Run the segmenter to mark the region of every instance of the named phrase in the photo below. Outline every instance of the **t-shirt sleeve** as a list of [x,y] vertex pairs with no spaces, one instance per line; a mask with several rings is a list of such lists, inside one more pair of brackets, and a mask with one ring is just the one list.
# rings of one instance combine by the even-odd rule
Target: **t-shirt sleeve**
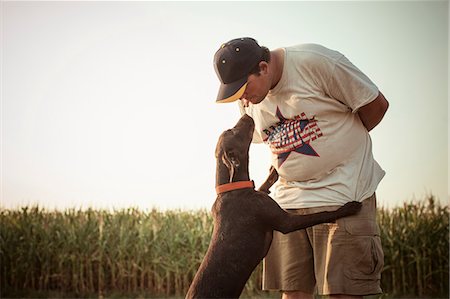
[[343,55],[335,62],[335,64],[327,84],[326,89],[330,96],[347,105],[351,109],[353,113],[356,113],[358,109],[374,100],[378,96],[379,91],[376,85],[360,70],[355,66]]

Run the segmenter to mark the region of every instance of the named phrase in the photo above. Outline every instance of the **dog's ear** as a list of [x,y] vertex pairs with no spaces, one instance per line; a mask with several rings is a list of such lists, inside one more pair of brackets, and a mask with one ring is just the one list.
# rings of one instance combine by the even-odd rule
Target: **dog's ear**
[[229,171],[230,182],[232,182],[234,178],[234,174],[235,174],[237,169],[240,165],[240,162],[238,157],[235,151],[233,150],[225,150],[223,155],[222,158],[223,163],[226,165]]
[[234,150],[226,150],[222,158],[224,163],[230,170],[238,168],[240,165],[240,161],[238,157],[238,156]]

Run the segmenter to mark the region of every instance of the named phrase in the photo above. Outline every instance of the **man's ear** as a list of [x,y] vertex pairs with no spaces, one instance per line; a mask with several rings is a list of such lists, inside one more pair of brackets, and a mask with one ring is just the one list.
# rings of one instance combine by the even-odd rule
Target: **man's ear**
[[260,70],[260,74],[262,74],[266,75],[268,72],[268,63],[265,61],[261,61],[259,64]]

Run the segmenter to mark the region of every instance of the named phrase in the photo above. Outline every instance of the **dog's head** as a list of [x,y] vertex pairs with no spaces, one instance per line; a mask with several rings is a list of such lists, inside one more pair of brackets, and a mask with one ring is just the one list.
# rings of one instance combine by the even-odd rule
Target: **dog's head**
[[248,166],[248,152],[252,140],[254,128],[255,127],[253,119],[249,115],[244,114],[233,128],[225,131],[220,136],[216,148],[216,159],[223,162],[226,165],[230,172],[230,179],[237,170],[240,166]]

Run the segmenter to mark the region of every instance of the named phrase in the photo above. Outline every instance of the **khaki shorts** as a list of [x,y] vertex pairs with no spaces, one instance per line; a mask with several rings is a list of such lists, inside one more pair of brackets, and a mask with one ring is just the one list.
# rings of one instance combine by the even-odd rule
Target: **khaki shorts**
[[[384,255],[382,251],[379,228],[376,222],[376,199],[375,194],[364,201],[361,211],[355,215],[339,219],[334,223],[325,223],[284,235],[279,232],[274,231],[272,244],[263,264],[263,290],[300,291],[311,294],[315,292],[320,295],[340,294],[355,295],[368,295],[381,293],[380,281]],[[333,211],[339,207],[319,207],[294,210],[289,210],[289,212],[300,214],[309,214],[324,211]]]

